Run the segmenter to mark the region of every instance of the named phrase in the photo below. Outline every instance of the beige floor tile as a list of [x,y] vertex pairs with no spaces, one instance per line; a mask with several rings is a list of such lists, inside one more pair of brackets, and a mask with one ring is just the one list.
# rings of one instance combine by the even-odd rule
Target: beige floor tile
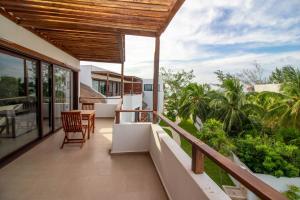
[[80,200],[84,199],[91,200],[116,200],[120,199],[124,200],[128,199],[133,200],[137,199],[150,200],[162,200],[167,199],[165,192],[149,155],[145,154],[112,156],[108,153],[111,146],[111,142],[112,126],[113,120],[107,119],[97,119],[95,134],[91,134],[91,139],[86,142],[81,150],[78,145],[65,145],[64,149],[59,148],[61,144],[63,136],[62,130],[56,133],[23,155],[0,170],[0,199],[7,200],[69,200]]

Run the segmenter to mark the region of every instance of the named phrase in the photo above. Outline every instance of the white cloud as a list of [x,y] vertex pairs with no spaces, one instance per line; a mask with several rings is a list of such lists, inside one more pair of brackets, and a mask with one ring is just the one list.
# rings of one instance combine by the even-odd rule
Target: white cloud
[[[285,1],[275,0],[262,1],[257,0],[190,0],[185,2],[183,6],[176,15],[165,32],[161,37],[161,53],[160,58],[162,66],[172,67],[172,69],[194,69],[198,81],[211,83],[217,81],[213,72],[219,69],[229,72],[234,72],[239,71],[246,67],[251,67],[254,62],[258,62],[269,71],[276,66],[291,64],[299,66],[300,62],[300,47],[292,49],[286,47],[272,52],[272,48],[280,48],[280,46],[289,45],[300,46],[300,0],[294,0]],[[139,76],[145,78],[153,77],[154,38],[126,36],[126,53],[125,72],[126,74]],[[120,65],[102,64],[96,64],[116,72],[120,72]],[[224,47],[229,45],[241,48],[229,49],[221,49],[220,44]],[[267,49],[257,50],[266,46]]]

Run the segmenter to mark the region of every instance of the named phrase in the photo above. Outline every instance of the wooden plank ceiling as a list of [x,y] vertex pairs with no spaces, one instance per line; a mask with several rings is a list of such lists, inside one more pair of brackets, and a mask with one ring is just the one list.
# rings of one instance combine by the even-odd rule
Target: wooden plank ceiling
[[1,14],[5,16],[43,38],[80,60],[121,63],[124,59],[125,55],[124,50],[124,34],[155,37],[160,35],[166,28],[173,17],[185,0],[0,0]]

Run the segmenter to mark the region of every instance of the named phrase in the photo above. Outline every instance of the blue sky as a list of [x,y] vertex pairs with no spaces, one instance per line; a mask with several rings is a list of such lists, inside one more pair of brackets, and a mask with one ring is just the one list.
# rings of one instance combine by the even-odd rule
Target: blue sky
[[[300,67],[300,0],[288,0],[286,1],[278,0],[186,0],[184,4],[161,37],[161,43],[160,66],[176,70],[189,70],[193,69],[196,76],[195,81],[210,83],[214,83],[217,81],[214,72],[217,70],[222,70],[226,72],[236,73],[246,68],[252,68],[255,63],[259,63],[265,70],[266,74],[270,73],[275,67],[279,67],[290,64]],[[125,73],[129,75],[134,75],[146,78],[151,78],[153,74],[154,39],[145,37],[126,36],[126,52]],[[115,65],[103,63],[91,63],[109,69],[113,71],[120,72],[120,65]]]

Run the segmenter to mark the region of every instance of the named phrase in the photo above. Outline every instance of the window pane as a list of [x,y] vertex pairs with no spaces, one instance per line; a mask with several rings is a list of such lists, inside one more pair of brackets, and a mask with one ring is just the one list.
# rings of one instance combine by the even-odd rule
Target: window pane
[[104,81],[100,81],[100,92],[104,95],[106,95],[106,82]]
[[61,112],[70,110],[71,108],[71,71],[60,67],[55,65],[54,69],[54,73],[55,97],[55,129],[60,128],[61,126]]
[[51,72],[51,68],[50,64],[42,62],[41,65],[42,77],[43,97],[42,107],[43,111],[43,135],[45,135],[52,131],[52,85]]
[[11,98],[15,97],[24,96],[25,95],[24,78],[25,78],[24,71],[24,60],[20,58],[11,56],[3,53],[0,53],[0,64],[1,68],[0,73],[0,98]]
[[152,84],[144,84],[144,91],[152,91],[153,89],[152,88]]
[[[13,152],[39,137],[38,133],[37,118],[37,95],[36,91],[37,83],[36,71],[37,67],[35,61],[28,60],[26,61],[22,58],[17,57],[0,52],[0,158],[1,158]],[[25,62],[27,67],[25,69]],[[27,74],[27,77],[24,75]]]
[[92,80],[92,85],[93,89],[99,92],[99,81],[97,80]]
[[37,76],[36,71],[37,65],[36,61],[28,60],[26,60],[27,71],[28,77],[28,95],[31,96],[36,96],[37,91],[36,90],[36,84]]

